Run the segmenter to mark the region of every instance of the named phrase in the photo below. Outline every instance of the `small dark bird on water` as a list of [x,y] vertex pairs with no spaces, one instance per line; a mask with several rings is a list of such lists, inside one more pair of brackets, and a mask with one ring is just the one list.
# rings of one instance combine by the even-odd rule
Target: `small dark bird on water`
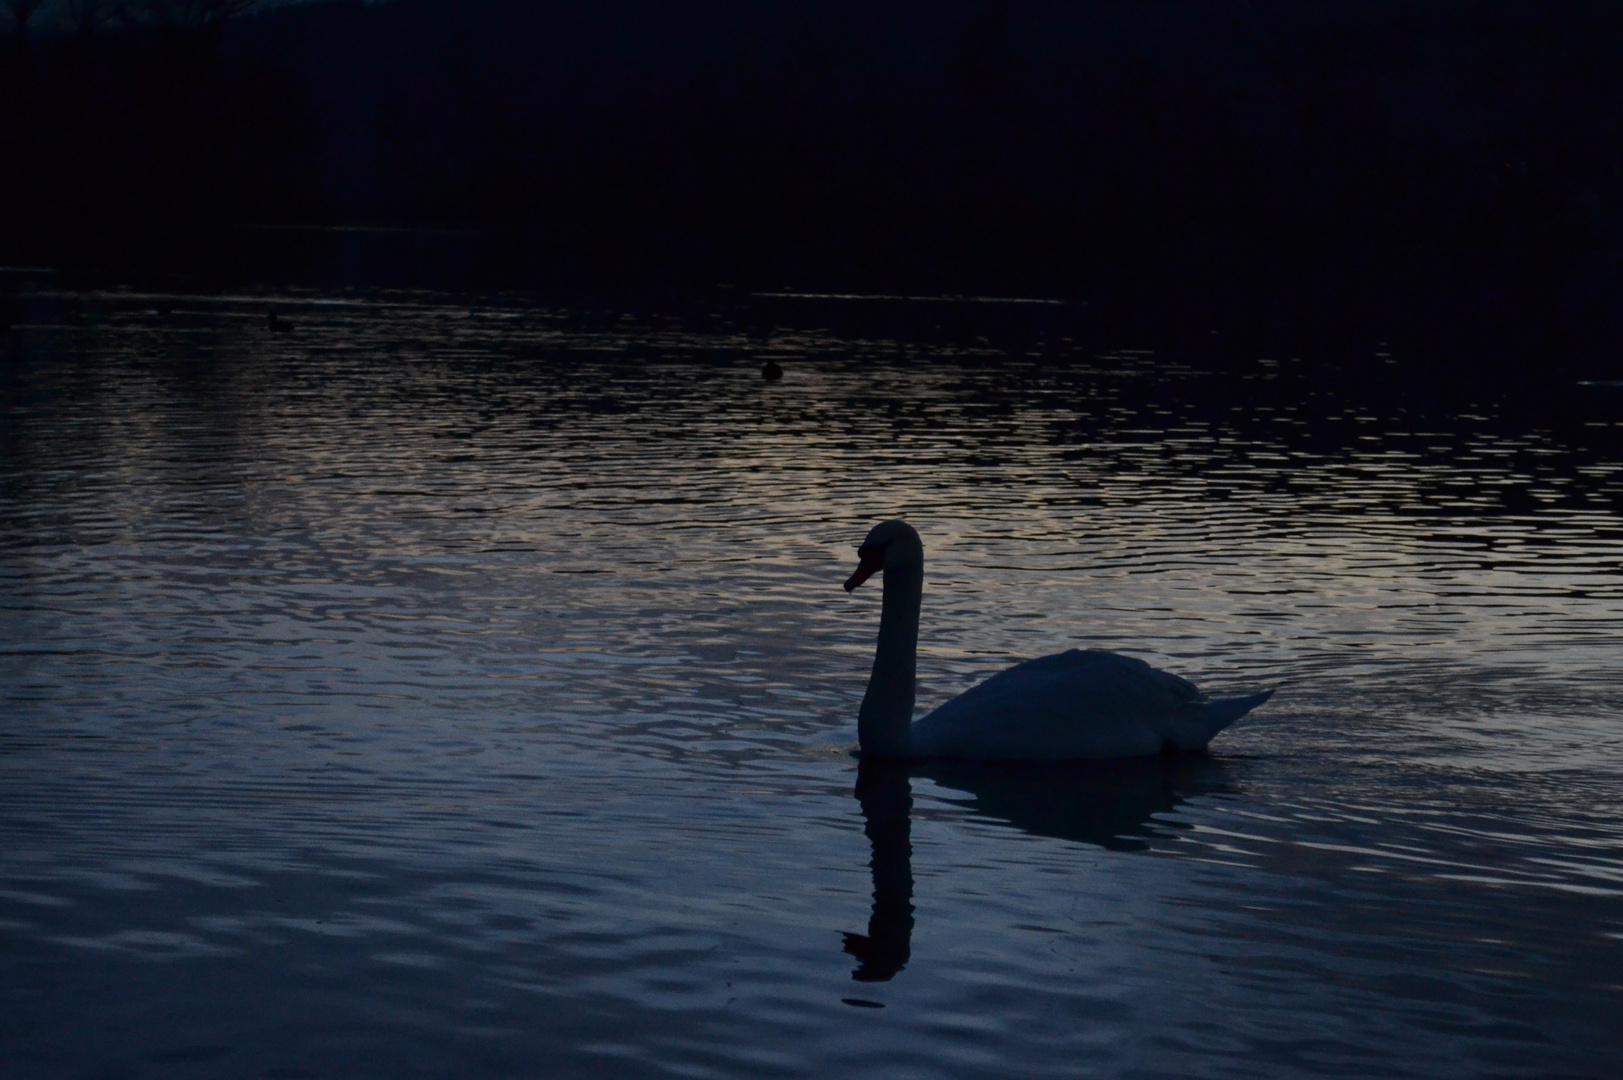
[[267,321],[267,326],[270,331],[282,333],[291,332],[294,328],[292,323],[282,319],[274,309],[268,312]]
[[771,382],[780,380],[783,376],[783,368],[773,360],[769,359],[763,365],[761,369],[761,376],[766,381]]

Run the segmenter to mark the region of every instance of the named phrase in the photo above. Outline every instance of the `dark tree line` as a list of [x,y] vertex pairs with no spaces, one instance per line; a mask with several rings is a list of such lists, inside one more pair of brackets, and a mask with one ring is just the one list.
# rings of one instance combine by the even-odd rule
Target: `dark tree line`
[[259,5],[259,0],[2,0],[12,32],[25,40],[37,25],[48,31],[68,32],[81,37],[126,25],[165,25],[196,28],[227,20],[249,12]]
[[1486,303],[1501,289],[1500,310],[1589,303],[1623,227],[1623,6],[1597,0],[1544,5],[1508,0],[974,0],[465,0],[335,1],[248,9],[241,0],[62,0],[36,12],[28,0],[6,0],[14,25],[37,28],[6,60],[3,257],[64,261],[121,245],[141,253],[243,242],[242,225],[353,224],[474,228],[484,257],[527,270],[551,264],[806,284],[1218,296],[1238,288],[1334,304],[1419,272],[1482,281],[1459,304]]

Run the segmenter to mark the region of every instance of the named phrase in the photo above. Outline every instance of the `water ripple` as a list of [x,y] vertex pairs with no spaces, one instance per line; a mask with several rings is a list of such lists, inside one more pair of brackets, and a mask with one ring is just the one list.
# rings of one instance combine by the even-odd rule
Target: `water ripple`
[[[780,328],[403,294],[276,297],[295,333],[268,334],[259,295],[167,297],[164,321],[135,293],[35,297],[48,316],[14,337],[0,383],[0,745],[0,1056],[32,1076],[66,1076],[164,1063],[222,1075],[500,1075],[535,1071],[732,1075],[1610,1075],[1623,961],[1622,677],[1614,643],[1623,612],[1623,419],[1594,395],[1540,411],[1499,390],[1438,403],[1402,384],[1331,378],[1289,358],[1212,371],[1135,351],[1094,356],[1054,341],[1024,352],[973,340],[929,344]],[[848,754],[877,618],[877,595],[839,590],[865,529],[900,513],[920,527],[929,552],[919,702],[930,706],[1019,658],[1081,645],[1126,650],[1217,688],[1281,687],[1275,701],[1219,740],[1217,759],[1189,773],[921,774],[907,778],[910,904],[904,966],[854,989],[841,934],[890,935],[873,894],[886,864]],[[765,355],[787,370],[773,385],[756,374]]]

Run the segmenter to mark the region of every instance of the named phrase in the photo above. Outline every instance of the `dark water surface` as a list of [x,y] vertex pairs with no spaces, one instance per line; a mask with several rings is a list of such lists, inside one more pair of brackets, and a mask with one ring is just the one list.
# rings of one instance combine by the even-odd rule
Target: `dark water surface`
[[[283,299],[296,331],[271,333],[257,299],[117,296],[38,298],[8,347],[0,439],[0,1072],[15,1077],[802,1076],[1614,1076],[1623,1049],[1623,389],[1574,385],[1531,412],[1512,390],[1469,392],[1419,408],[1401,364],[1371,363],[1380,380],[1324,382],[1285,356],[1216,371],[1147,354],[1069,355],[1061,342],[1024,352],[707,326],[397,296]],[[1038,770],[965,768],[862,773],[848,753],[877,623],[879,590],[841,591],[865,529],[898,514],[917,525],[928,549],[919,697],[924,709],[1017,659],[1080,645],[1125,650],[1221,691],[1279,686],[1275,700],[1219,738],[1210,761]],[[763,354],[788,370],[776,385],[756,374]]]

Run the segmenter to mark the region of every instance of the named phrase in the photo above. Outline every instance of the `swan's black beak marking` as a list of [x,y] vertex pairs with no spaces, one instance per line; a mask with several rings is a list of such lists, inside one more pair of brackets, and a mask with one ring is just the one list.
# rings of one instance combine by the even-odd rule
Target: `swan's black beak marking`
[[875,573],[883,569],[885,547],[881,545],[864,545],[858,547],[859,566],[850,578],[846,581],[844,588],[849,594]]

